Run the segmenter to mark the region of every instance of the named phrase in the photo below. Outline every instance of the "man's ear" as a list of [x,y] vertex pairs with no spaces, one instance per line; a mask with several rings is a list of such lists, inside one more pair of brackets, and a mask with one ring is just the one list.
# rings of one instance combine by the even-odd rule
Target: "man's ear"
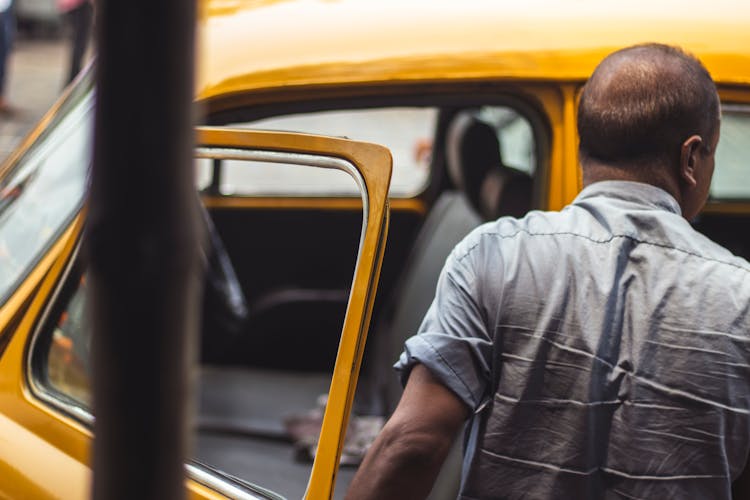
[[682,144],[681,149],[679,171],[680,179],[690,188],[694,188],[697,184],[695,173],[699,158],[698,157],[703,141],[700,135],[692,135]]

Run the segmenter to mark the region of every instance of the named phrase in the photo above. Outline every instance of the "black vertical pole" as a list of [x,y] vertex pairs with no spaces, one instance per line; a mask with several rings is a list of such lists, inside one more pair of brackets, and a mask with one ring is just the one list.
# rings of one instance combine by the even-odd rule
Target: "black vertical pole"
[[187,434],[191,368],[200,290],[197,245],[198,236],[192,163],[192,109],[194,61],[195,0],[124,1],[96,0],[98,45],[95,144],[88,222],[89,298],[92,303],[95,430],[93,499],[184,499],[184,462],[189,450]]

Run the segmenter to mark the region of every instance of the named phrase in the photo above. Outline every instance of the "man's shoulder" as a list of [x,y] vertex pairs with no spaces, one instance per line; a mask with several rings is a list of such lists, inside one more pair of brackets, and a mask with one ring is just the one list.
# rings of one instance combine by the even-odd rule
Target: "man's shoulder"
[[481,259],[486,256],[502,255],[515,249],[533,254],[537,249],[546,254],[549,246],[568,251],[590,246],[603,246],[628,242],[628,246],[641,245],[652,247],[655,253],[676,252],[701,260],[715,264],[715,268],[743,274],[750,272],[750,263],[694,229],[687,221],[677,214],[665,213],[619,214],[612,218],[574,205],[570,205],[559,211],[531,211],[521,218],[504,217],[483,224],[471,231],[454,249],[453,258],[459,262]]
[[[530,244],[529,239],[535,240],[540,243],[547,237],[551,238],[561,234],[571,234],[573,230],[569,221],[569,213],[553,211],[535,211],[528,212],[524,217],[518,218],[507,216],[482,224],[470,232],[453,250],[452,257],[456,262],[474,261],[490,256],[500,256],[511,251],[513,247]],[[581,233],[584,238],[588,235]]]
[[692,240],[691,244],[685,247],[677,249],[687,253],[691,253],[698,257],[710,262],[714,262],[719,269],[723,268],[729,273],[734,273],[738,272],[743,274],[750,273],[750,262],[743,258],[734,254],[728,249],[699,232],[693,229]]
[[679,215],[675,214],[670,214],[656,219],[646,218],[633,223],[634,226],[647,226],[646,230],[641,229],[632,236],[640,244],[652,246],[658,250],[662,248],[671,251],[677,252],[704,262],[714,264],[714,271],[724,270],[731,273],[739,272],[744,275],[750,271],[750,262],[743,258],[732,253],[731,251],[694,228],[689,222]]
[[535,210],[528,212],[525,216],[518,218],[507,216],[482,224],[469,233],[457,247],[457,255],[469,254],[474,248],[486,245],[498,245],[507,242],[511,243],[520,239],[525,236],[552,236],[570,234],[586,237],[591,237],[591,228],[579,222],[580,214],[575,214],[571,207],[567,207],[561,211],[547,211]]

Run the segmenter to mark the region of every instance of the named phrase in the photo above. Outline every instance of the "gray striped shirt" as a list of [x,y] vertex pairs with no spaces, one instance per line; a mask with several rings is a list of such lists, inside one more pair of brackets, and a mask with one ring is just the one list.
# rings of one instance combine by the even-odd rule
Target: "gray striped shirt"
[[571,205],[559,212],[532,212],[522,219],[503,218],[477,228],[452,251],[441,274],[435,298],[416,336],[408,340],[396,367],[405,375],[414,363],[422,363],[475,412],[468,432],[461,498],[712,498],[731,498],[731,483],[743,470],[750,446],[750,265],[698,233],[681,216],[678,204],[667,192],[646,184],[606,180],[586,187]]

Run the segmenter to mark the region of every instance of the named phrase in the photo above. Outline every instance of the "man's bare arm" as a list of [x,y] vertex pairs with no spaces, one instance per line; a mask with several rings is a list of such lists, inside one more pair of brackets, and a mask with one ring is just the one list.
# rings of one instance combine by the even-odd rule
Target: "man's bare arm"
[[443,385],[422,365],[417,364],[412,370],[402,397],[395,411],[367,453],[345,497],[350,500],[381,499],[408,499],[425,498],[429,493],[442,464],[447,456],[457,432],[469,414],[469,409],[456,395]]

